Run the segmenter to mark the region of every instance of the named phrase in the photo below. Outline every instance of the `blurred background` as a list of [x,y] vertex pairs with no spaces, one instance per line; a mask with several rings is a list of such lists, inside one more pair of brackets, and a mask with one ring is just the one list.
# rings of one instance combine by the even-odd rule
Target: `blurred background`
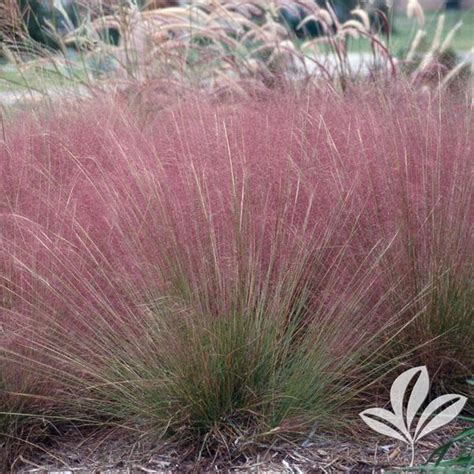
[[[124,78],[142,81],[157,76],[160,65],[169,64],[169,50],[165,61],[163,55],[164,45],[170,46],[186,37],[187,57],[179,66],[179,73],[183,76],[184,69],[198,71],[196,56],[204,58],[201,65],[216,64],[207,57],[218,42],[219,54],[212,57],[214,61],[232,55],[232,74],[241,77],[274,74],[275,56],[271,51],[291,48],[295,58],[284,65],[287,71],[298,61],[309,68],[308,75],[328,69],[330,75],[344,75],[367,74],[377,56],[398,64],[401,72],[411,74],[423,66],[423,75],[462,76],[472,75],[474,36],[474,0],[393,0],[333,0],[328,3],[322,0],[286,0],[243,2],[204,0],[191,1],[179,0],[3,0],[0,4],[0,90],[2,103],[14,101],[23,88],[28,90],[29,95],[75,84],[86,87],[97,86],[97,80]],[[202,29],[212,23],[212,33],[200,33],[189,43],[190,30],[183,34],[183,21],[191,28],[194,23]],[[225,45],[229,37],[239,40],[239,47],[229,51]],[[256,25],[253,34],[248,34],[249,24]],[[438,65],[428,68],[427,61]]]

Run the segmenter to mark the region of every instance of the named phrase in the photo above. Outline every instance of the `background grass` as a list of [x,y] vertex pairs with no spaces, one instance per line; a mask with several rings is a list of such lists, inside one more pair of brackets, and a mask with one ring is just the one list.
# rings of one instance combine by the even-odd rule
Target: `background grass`
[[[31,64],[27,67],[22,67],[22,73],[13,65],[0,64],[0,92],[5,92],[11,90],[23,90],[27,88],[43,91],[52,88],[59,88],[76,84],[87,81],[87,77],[94,73],[90,68],[90,64],[84,65],[76,59],[72,64],[69,73],[62,68],[55,70],[51,65],[45,66]],[[457,32],[452,41],[450,47],[458,54],[469,52],[474,46],[474,11],[462,11],[448,10],[444,12],[445,20],[442,37],[443,39],[459,20],[464,24]],[[392,19],[393,31],[389,45],[390,51],[397,57],[404,57],[408,50],[415,36],[418,26],[415,20],[407,18],[404,14],[394,13]],[[418,49],[420,53],[429,49],[434,38],[439,12],[427,12],[425,16],[425,23],[424,28],[426,35]],[[355,39],[349,38],[347,45],[349,53],[366,53],[371,51],[370,41],[363,39]],[[321,49],[323,54],[331,51],[330,47],[322,45]],[[295,40],[298,45],[301,40]]]
[[[457,53],[465,53],[471,50],[474,46],[474,11],[470,10],[463,11],[457,10],[447,10],[442,12],[445,16],[445,20],[443,32],[443,38],[461,20],[463,24],[454,37],[450,47]],[[390,49],[396,57],[402,57],[409,49],[411,43],[419,27],[415,19],[407,18],[403,13],[394,13],[391,19],[393,31],[389,45]],[[422,28],[426,31],[426,35],[420,47],[420,51],[429,49],[433,41],[436,29],[438,19],[440,14],[436,12],[425,12],[425,24]],[[352,52],[366,52],[370,51],[370,45],[368,41],[361,39],[356,40],[351,39],[349,43],[349,50]]]
[[[451,46],[457,52],[466,52],[470,50],[474,47],[474,10],[447,10],[442,13],[445,15],[444,34],[446,34],[461,20],[463,25],[454,37]],[[416,25],[414,25],[414,20],[407,18],[405,15],[397,14],[392,18],[394,31],[392,48],[396,55],[401,51],[406,52],[409,46],[409,42],[413,37],[416,31]],[[425,12],[425,24],[423,28],[426,32],[426,43],[430,46],[434,37],[439,13],[433,12]]]

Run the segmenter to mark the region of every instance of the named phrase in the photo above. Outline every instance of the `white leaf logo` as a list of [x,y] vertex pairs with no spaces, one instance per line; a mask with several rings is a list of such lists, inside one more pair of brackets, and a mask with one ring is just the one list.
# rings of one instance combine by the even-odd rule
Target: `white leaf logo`
[[[439,397],[431,402],[425,409],[420,418],[415,433],[415,441],[417,441],[426,435],[432,432],[450,422],[461,412],[466,402],[467,398],[463,396],[452,394],[448,394]],[[446,407],[438,413],[423,427],[427,419],[437,410],[443,406]]]
[[[378,433],[394,438],[408,444],[411,448],[412,457],[411,462],[412,467],[414,460],[414,445],[418,440],[455,419],[462,410],[468,398],[454,394],[443,395],[430,402],[421,415],[415,429],[411,429],[415,417],[429,394],[429,376],[425,366],[420,366],[406,371],[396,378],[392,385],[390,392],[390,400],[393,411],[380,408],[370,408],[360,413],[361,417],[366,424]],[[406,403],[407,390],[411,383],[412,388]]]

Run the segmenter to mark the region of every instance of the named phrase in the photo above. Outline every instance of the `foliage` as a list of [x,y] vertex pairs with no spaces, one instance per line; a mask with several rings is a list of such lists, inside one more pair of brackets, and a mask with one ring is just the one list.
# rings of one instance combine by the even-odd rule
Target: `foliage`
[[[388,78],[404,74],[415,84],[430,84],[429,78],[438,77],[433,71],[439,70],[438,52],[441,28],[437,28],[433,45],[423,49],[422,59],[418,61],[422,31],[414,37],[409,49],[401,60],[394,59],[389,31],[379,31],[385,24],[384,16],[359,8],[352,9],[350,16],[337,14],[338,4],[323,7],[312,1],[291,2],[283,0],[237,3],[230,1],[199,0],[187,6],[142,11],[122,5],[113,10],[105,8],[101,10],[86,8],[78,21],[65,11],[60,22],[77,26],[75,30],[49,28],[61,50],[61,54],[43,53],[55,70],[77,68],[78,64],[71,57],[77,55],[88,79],[85,85],[95,93],[101,88],[108,89],[112,81],[122,88],[153,87],[164,82],[175,91],[197,87],[218,96],[229,93],[246,93],[247,89],[278,87],[294,82],[324,87],[328,84],[337,89],[346,88],[348,84],[368,78]],[[354,65],[349,54],[350,44],[361,40],[369,46],[370,52],[360,65]],[[293,33],[283,25],[289,21],[296,32],[314,30],[315,38],[304,35],[302,41],[296,40]],[[443,87],[461,71],[456,64],[451,73],[442,74],[443,83],[435,82],[434,86]],[[23,58],[9,42],[9,53],[17,64],[23,65]],[[450,42],[458,27],[446,35]]]
[[290,89],[214,103],[197,92],[162,109],[161,95],[150,90],[136,110],[116,97],[45,111],[41,116],[25,115],[4,124],[0,164],[0,309],[2,358],[12,371],[5,382],[32,381],[8,393],[36,394],[28,413],[70,419],[85,419],[100,426],[113,423],[183,442],[202,443],[216,451],[230,445],[238,452],[264,439],[304,437],[315,423],[320,429],[333,430],[349,425],[362,395],[402,359],[412,366],[421,358],[433,373],[463,377],[473,371],[469,343],[473,336],[466,283],[472,270],[472,208],[469,195],[472,139],[469,133],[470,113],[462,102],[418,94],[399,86],[393,89],[352,89],[342,97],[331,91]]

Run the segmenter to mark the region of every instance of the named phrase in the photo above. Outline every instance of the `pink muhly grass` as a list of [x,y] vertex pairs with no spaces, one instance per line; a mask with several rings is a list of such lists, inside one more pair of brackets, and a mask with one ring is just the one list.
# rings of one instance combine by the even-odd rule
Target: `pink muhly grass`
[[[393,288],[396,282],[401,282],[393,296],[390,312],[396,312],[408,301],[418,300],[406,314],[405,318],[415,317],[413,323],[397,338],[395,354],[414,350],[408,362],[411,366],[426,365],[437,378],[432,386],[433,391],[465,390],[465,379],[474,370],[474,361],[470,348],[474,331],[472,308],[474,297],[471,281],[473,276],[473,222],[472,189],[473,168],[472,110],[466,103],[450,101],[449,96],[434,100],[427,97],[416,100],[409,96],[402,96],[386,105],[391,118],[381,123],[377,104],[362,106],[364,113],[354,114],[355,121],[361,120],[360,127],[355,123],[352,141],[360,140],[361,152],[370,159],[343,160],[348,167],[348,180],[353,184],[356,174],[365,187],[360,196],[368,203],[365,215],[359,218],[360,230],[359,245],[369,249],[375,238],[386,239],[396,235],[393,243],[385,254],[383,266],[388,270],[387,288]],[[367,240],[368,228],[371,235]]]
[[[341,409],[381,373],[387,360],[411,354],[435,368],[456,366],[464,376],[472,366],[465,344],[473,333],[465,309],[457,309],[458,297],[468,299],[471,239],[469,113],[463,105],[425,97],[403,90],[383,94],[375,88],[369,102],[367,92],[355,90],[342,99],[334,94],[279,92],[256,101],[241,100],[230,107],[195,98],[148,116],[144,126],[137,115],[113,100],[7,123],[0,152],[0,312],[3,329],[1,347],[5,362],[29,380],[33,374],[47,382],[30,390],[50,401],[47,408],[64,416],[144,427],[181,437],[204,437],[210,442],[228,437],[304,434],[316,421],[322,429],[345,423],[348,413]],[[14,392],[6,370],[5,391]]]

